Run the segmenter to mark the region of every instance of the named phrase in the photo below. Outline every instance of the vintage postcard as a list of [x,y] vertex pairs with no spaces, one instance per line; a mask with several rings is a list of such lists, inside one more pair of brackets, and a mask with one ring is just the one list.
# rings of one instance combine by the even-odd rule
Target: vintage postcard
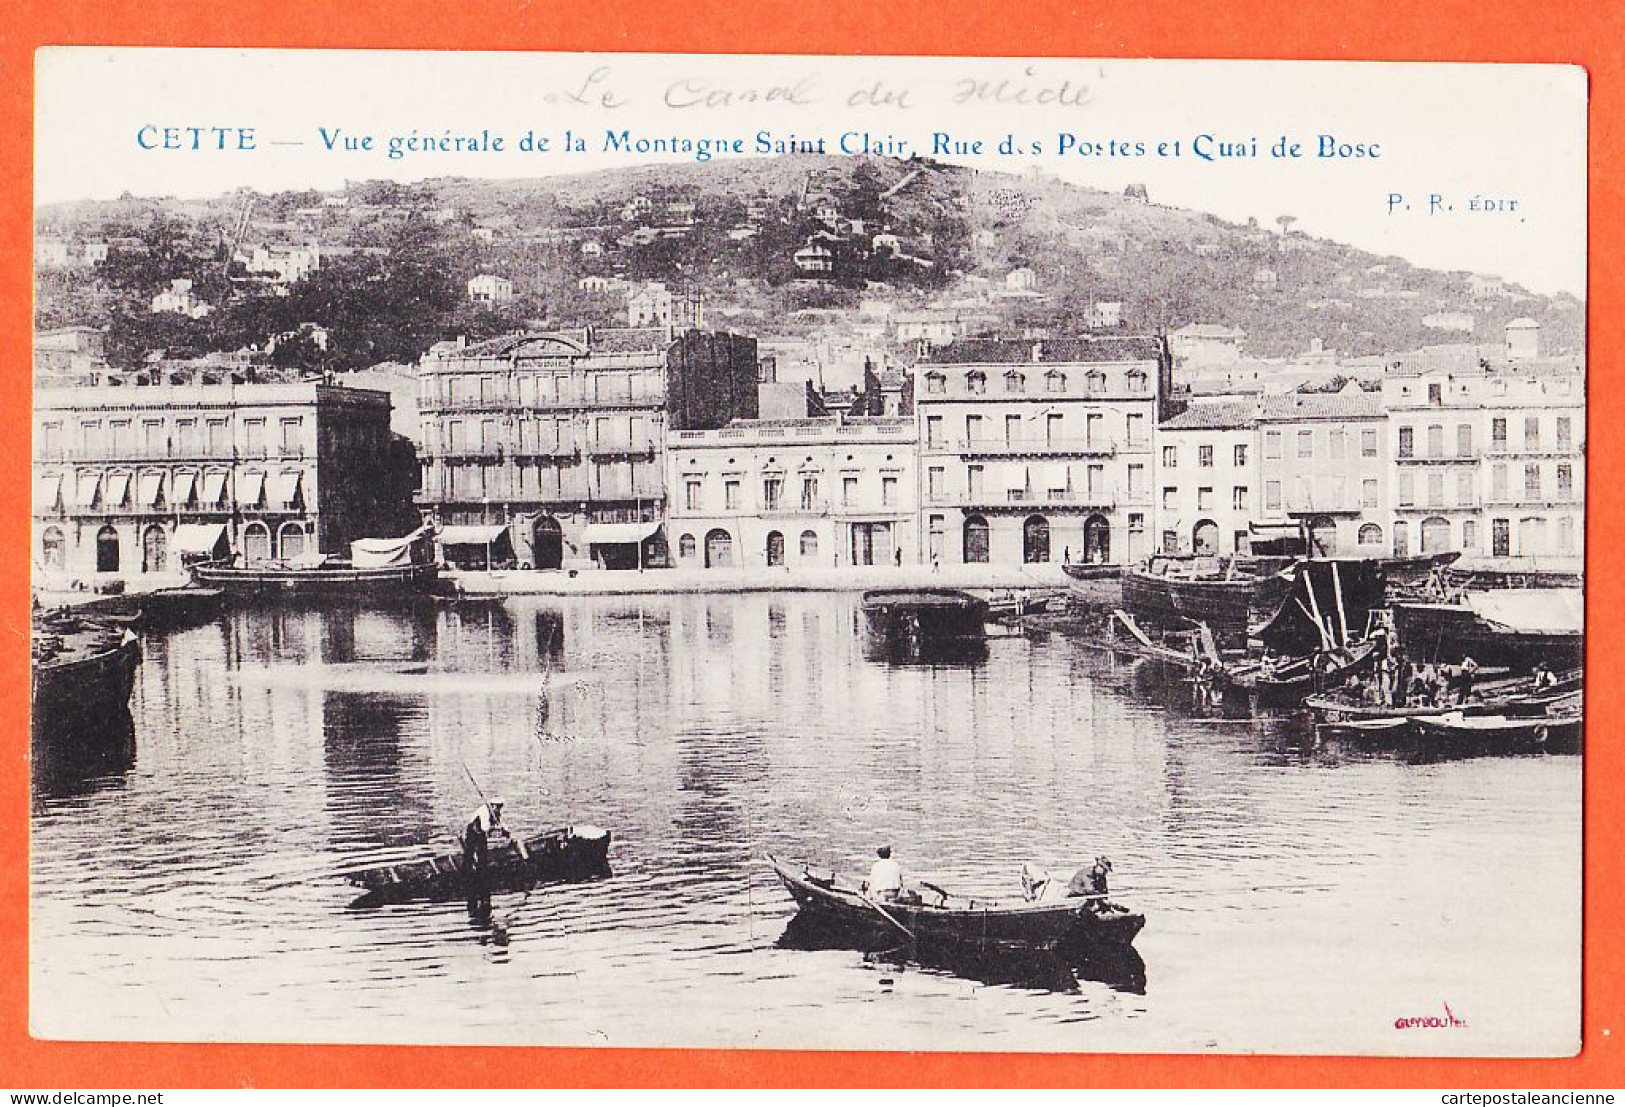
[[36,54],[29,1026],[39,1039],[1517,1057],[1573,1056],[1580,1045],[1586,426],[1586,74],[1564,66],[885,57],[789,57],[52,47]]

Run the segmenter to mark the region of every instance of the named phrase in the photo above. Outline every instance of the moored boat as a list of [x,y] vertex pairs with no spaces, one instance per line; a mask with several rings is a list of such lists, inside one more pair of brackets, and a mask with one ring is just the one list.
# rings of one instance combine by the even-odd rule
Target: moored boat
[[991,598],[988,602],[987,619],[994,621],[1014,620],[1029,616],[1046,613],[1050,605],[1050,597],[1045,595],[1030,596],[1023,593],[1011,592]]
[[1470,593],[1459,603],[1400,602],[1393,605],[1394,626],[1404,648],[1414,656],[1452,663],[1470,655],[1478,664],[1528,668],[1540,662],[1555,668],[1579,666],[1584,647],[1583,594],[1574,589],[1531,589]]
[[37,616],[33,626],[31,678],[32,733],[36,744],[59,737],[71,739],[80,729],[127,711],[140,654],[139,642],[126,626],[72,611],[61,611]]
[[1569,749],[1577,747],[1583,718],[1577,713],[1552,716],[1516,717],[1501,715],[1470,715],[1457,711],[1437,716],[1418,718],[1413,723],[1418,737],[1445,749],[1458,748],[1512,752]]
[[1220,641],[1234,645],[1244,644],[1249,627],[1263,613],[1275,611],[1294,579],[1283,571],[1291,562],[1283,559],[1199,558],[1158,556],[1150,559],[1145,567],[1126,571],[1122,578],[1122,606],[1134,617],[1155,624],[1178,627],[1192,622],[1205,624]]
[[362,539],[352,543],[349,559],[323,554],[307,555],[293,561],[244,564],[216,561],[202,562],[190,567],[194,579],[200,586],[217,587],[235,596],[370,596],[418,593],[429,590],[439,578],[439,566],[433,561],[429,526],[399,539]]
[[985,947],[1000,946],[1054,948],[1064,941],[1109,946],[1129,946],[1144,924],[1144,915],[1127,912],[1096,913],[1094,898],[1080,898],[1041,903],[1008,903],[936,893],[937,902],[877,902],[856,889],[840,886],[832,875],[817,874],[804,866],[799,873],[770,855],[768,860],[781,882],[810,922],[847,930],[887,931],[916,943]]
[[985,641],[989,606],[987,601],[970,593],[951,589],[898,589],[865,592],[862,597],[862,608],[867,628],[871,636],[889,650],[911,654],[928,652],[935,649]]
[[607,829],[584,825],[548,831],[521,841],[510,840],[491,848],[485,872],[477,888],[466,872],[461,852],[346,872],[346,879],[367,891],[353,906],[366,906],[419,899],[448,900],[501,891],[523,891],[538,884],[587,879],[608,874],[607,852],[612,836]]

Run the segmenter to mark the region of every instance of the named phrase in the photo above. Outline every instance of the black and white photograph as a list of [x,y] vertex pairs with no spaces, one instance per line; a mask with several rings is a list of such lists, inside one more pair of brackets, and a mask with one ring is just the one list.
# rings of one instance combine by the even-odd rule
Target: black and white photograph
[[29,1030],[44,1040],[1508,1057],[1568,1057],[1580,1050],[1586,430],[1586,74],[1561,65],[263,50],[57,47],[37,53],[32,424]]

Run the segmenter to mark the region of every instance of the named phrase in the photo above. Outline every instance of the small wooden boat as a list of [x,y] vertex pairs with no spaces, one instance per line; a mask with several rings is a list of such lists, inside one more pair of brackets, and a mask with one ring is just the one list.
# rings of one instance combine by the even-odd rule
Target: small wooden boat
[[1408,717],[1396,716],[1377,717],[1319,724],[1316,731],[1321,737],[1349,741],[1375,743],[1397,742],[1410,735],[1413,721]]
[[1042,595],[1032,596],[1013,592],[991,598],[988,602],[987,617],[990,621],[1003,621],[1019,619],[1028,616],[1046,613],[1049,609],[1051,597]]
[[423,592],[439,577],[439,566],[431,564],[359,568],[341,560],[329,560],[319,565],[308,567],[274,563],[241,567],[219,563],[200,563],[190,570],[197,583],[206,587],[215,587],[237,596],[373,596]]
[[937,893],[938,903],[878,902],[853,889],[839,886],[831,875],[816,874],[804,866],[799,874],[769,854],[768,862],[808,920],[836,928],[873,932],[886,929],[915,943],[984,947],[999,946],[1051,948],[1069,940],[1087,944],[1129,946],[1144,924],[1145,916],[1121,910],[1109,911],[1096,899],[1084,897],[1045,903],[1004,903]]
[[1338,691],[1309,696],[1303,701],[1321,723],[1345,723],[1362,720],[1431,718],[1459,711],[1469,716],[1490,715],[1533,716],[1546,714],[1550,706],[1575,693],[1583,679],[1581,670],[1575,669],[1554,675],[1551,686],[1537,689],[1532,676],[1481,683],[1475,687],[1474,698],[1465,704],[1439,704],[1420,706],[1405,706],[1376,704],[1354,699]]
[[888,654],[907,657],[926,656],[939,651],[954,651],[985,644],[989,605],[987,601],[970,593],[951,589],[902,589],[870,591],[862,595],[862,610],[870,638]]
[[1125,570],[1125,566],[1118,564],[1074,562],[1067,562],[1062,565],[1063,573],[1072,580],[1084,581],[1103,580],[1120,580]]
[[38,615],[33,624],[31,683],[32,732],[37,754],[39,743],[59,739],[76,742],[80,729],[127,711],[141,654],[140,643],[125,625],[69,610]]
[[1578,744],[1583,719],[1578,713],[1558,716],[1516,717],[1501,715],[1468,715],[1458,710],[1442,715],[1415,719],[1414,725],[1419,737],[1443,748],[1463,748],[1517,751],[1536,751],[1551,748],[1571,748]]
[[365,906],[419,899],[438,900],[458,899],[491,892],[524,890],[536,885],[586,879],[608,874],[607,853],[611,838],[609,830],[585,825],[549,831],[523,840],[523,851],[514,840],[491,848],[483,886],[474,887],[466,873],[461,852],[347,872],[341,875],[367,892],[351,906]]

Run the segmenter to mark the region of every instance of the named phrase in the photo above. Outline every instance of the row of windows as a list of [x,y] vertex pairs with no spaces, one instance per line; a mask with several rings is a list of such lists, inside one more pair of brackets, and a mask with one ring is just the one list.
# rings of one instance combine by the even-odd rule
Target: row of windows
[[[1215,464],[1215,446],[1208,444],[1197,445],[1197,467],[1202,468],[1212,468]],[[1164,445],[1161,452],[1161,460],[1164,468],[1173,469],[1178,467],[1179,447],[1175,445]],[[1248,445],[1238,443],[1233,446],[1232,461],[1235,467],[1245,467],[1248,463]]]
[[[48,457],[75,445],[87,453],[128,454],[138,449],[146,456],[219,454],[228,455],[234,447],[229,419],[182,417],[171,420],[156,416],[147,418],[84,419],[76,423],[77,441],[70,444],[62,421],[47,421],[40,425],[39,445]],[[285,453],[295,453],[306,447],[304,417],[278,418],[274,428],[267,417],[241,418],[243,448],[252,453],[264,453],[272,440]]]
[[[1079,493],[1095,499],[1112,492],[1104,464],[1089,464],[1083,467],[1067,466],[1041,467],[1036,482],[1031,467],[1024,466],[1019,470],[1022,480],[1019,484],[1013,481],[1013,471],[1005,470],[1007,481],[1004,489],[1007,499],[1018,502],[1036,499],[1035,490],[1043,492],[1042,498],[1057,502],[1078,499]],[[946,466],[930,466],[927,470],[926,495],[933,502],[945,502],[949,497]],[[964,489],[968,498],[975,500],[987,494],[986,466],[972,464],[965,467]],[[1143,495],[1145,490],[1145,467],[1142,463],[1128,466],[1128,491],[1131,496]]]
[[[1326,456],[1335,459],[1347,458],[1349,447],[1349,433],[1343,427],[1334,427],[1326,432]],[[1295,457],[1303,459],[1316,457],[1316,445],[1317,434],[1313,429],[1301,429],[1295,432]],[[1279,430],[1265,430],[1263,437],[1265,459],[1281,459],[1284,455],[1284,432]],[[1366,428],[1359,431],[1359,449],[1361,458],[1374,458],[1379,456],[1379,434],[1375,428]]]
[[[759,509],[763,511],[802,510],[821,510],[825,508],[820,475],[807,473],[798,476],[796,487],[798,495],[794,501],[787,499],[785,479],[780,475],[762,478]],[[686,477],[684,481],[684,506],[687,511],[700,512],[707,510],[703,477]],[[722,506],[725,511],[739,511],[743,501],[743,482],[737,478],[724,478]],[[860,497],[860,478],[856,475],[843,475],[840,479],[840,505],[846,507],[858,506]],[[883,474],[880,479],[881,506],[892,507],[899,505],[900,483],[898,476]]]
[[[1062,413],[1042,411],[1035,414],[1008,413],[1003,418],[1001,426],[982,414],[965,414],[963,425],[963,446],[972,447],[1002,443],[1007,446],[1040,446],[1072,448],[1111,448],[1117,443],[1107,428],[1107,415],[1096,412],[1085,413],[1081,437],[1074,437],[1078,429],[1076,414],[1069,420]],[[1129,447],[1148,446],[1147,417],[1144,413],[1127,413],[1123,425],[1125,431],[1124,440]],[[929,414],[925,419],[926,443],[927,448],[941,448],[947,445],[945,417]],[[1002,428],[1002,440],[992,437]]]
[[[520,419],[514,425],[514,446],[521,451],[530,448],[558,452],[569,452],[581,447],[589,449],[653,449],[659,422],[646,416],[626,416],[604,415],[585,424],[567,419]],[[442,425],[442,448],[453,452],[477,448],[493,451],[508,445],[509,436],[503,434],[504,422],[494,418],[477,421],[447,419]],[[424,426],[425,441],[433,443],[435,424],[429,423]]]
[[[1348,484],[1343,476],[1315,479],[1302,476],[1297,478],[1294,487],[1294,497],[1290,505],[1283,504],[1283,482],[1278,480],[1264,481],[1264,508],[1268,511],[1279,511],[1288,506],[1293,510],[1346,510],[1354,506],[1347,502]],[[1379,480],[1368,478],[1361,481],[1359,507],[1378,507],[1380,492]]]
[[[1246,486],[1238,485],[1232,487],[1231,505],[1233,510],[1242,511],[1250,506],[1250,489]],[[1213,510],[1215,488],[1211,487],[1198,487],[1196,509],[1203,512]],[[1162,490],[1161,505],[1164,510],[1173,511],[1178,510],[1179,490],[1177,486],[1165,486]],[[1272,482],[1279,488],[1280,482]]]
[[[1522,450],[1536,452],[1543,450],[1542,420],[1537,414],[1523,419]],[[1558,416],[1554,422],[1554,435],[1550,440],[1557,451],[1570,451],[1573,447],[1573,429],[1571,416]],[[1503,416],[1491,419],[1491,451],[1499,453],[1509,450],[1509,420]],[[1444,456],[1445,427],[1439,424],[1431,424],[1426,429],[1427,456]],[[1415,456],[1415,427],[1401,424],[1398,428],[1398,456],[1404,459]],[[1466,423],[1456,425],[1456,456],[1471,456],[1473,449],[1473,425]]]
[[[705,535],[705,566],[711,568],[726,567],[734,565],[733,538],[727,531],[716,529]],[[773,531],[766,536],[764,552],[766,563],[773,568],[785,564],[785,537],[781,532]],[[678,553],[681,560],[690,561],[697,559],[700,551],[696,535],[684,532],[678,539]],[[816,557],[819,551],[819,538],[813,530],[804,530],[799,537],[798,547],[800,556],[805,559]]]
[[[1554,468],[1555,484],[1548,486],[1543,481],[1544,467],[1537,462],[1524,465],[1521,499],[1528,501],[1545,501],[1548,488],[1556,502],[1574,499],[1574,473],[1572,464],[1557,464]],[[1476,503],[1477,487],[1475,474],[1469,470],[1458,473],[1454,482],[1455,502],[1452,506],[1471,506]],[[1505,501],[1510,495],[1508,465],[1496,464],[1491,467],[1490,498],[1492,502]],[[1428,473],[1425,485],[1428,506],[1445,506],[1446,481],[1444,473]],[[1416,501],[1415,473],[1403,471],[1398,474],[1396,497],[1399,506],[1413,506]]]
[[445,496],[462,501],[511,498],[554,502],[585,499],[659,499],[663,494],[659,467],[646,463],[606,460],[587,466],[520,465],[511,469],[490,465],[458,465],[445,467],[441,493]]
[[[1575,387],[1575,378],[1565,376],[1542,382],[1540,390],[1543,394],[1550,392],[1557,395],[1572,395]],[[1437,406],[1444,404],[1445,396],[1443,382],[1427,382],[1427,403]],[[1508,381],[1503,378],[1494,378],[1488,382],[1491,395],[1505,397],[1508,393]],[[1458,397],[1470,397],[1471,391],[1468,383],[1460,383],[1454,390]],[[1408,397],[1413,394],[1413,385],[1401,384],[1398,389],[1401,396]],[[1533,385],[1534,381],[1525,379],[1524,384]]]
[[[278,558],[289,561],[301,557],[313,543],[305,522],[287,521],[276,529],[274,546],[272,531],[265,523],[251,522],[242,531],[243,557],[249,564]],[[140,568],[142,572],[162,572],[171,570],[168,529],[159,525],[150,525],[140,532]],[[96,571],[101,572],[119,572],[124,568],[121,536],[118,528],[106,524],[95,535]],[[61,528],[49,525],[41,534],[41,564],[48,570],[61,570],[66,566],[67,540]]]
[[523,374],[517,378],[517,397],[506,375],[443,374],[424,377],[423,397],[430,402],[469,406],[502,406],[517,402],[518,406],[558,405],[588,403],[658,402],[664,398],[662,371],[657,369],[634,371],[595,370],[583,376],[566,373]]
[[[1022,394],[1028,391],[1029,380],[1027,374],[1011,368],[1002,375],[1002,391],[1007,394]],[[1065,393],[1068,389],[1068,374],[1058,369],[1050,369],[1042,375],[1042,391],[1054,394]],[[964,374],[964,390],[971,394],[986,394],[988,381],[987,372],[974,368]],[[924,374],[925,392],[930,395],[946,395],[948,378],[941,370],[932,370]],[[1130,392],[1145,393],[1149,387],[1149,375],[1142,369],[1130,369],[1124,375],[1126,389]],[[1103,393],[1107,386],[1107,375],[1104,371],[1096,369],[1082,374],[1086,393]]]

